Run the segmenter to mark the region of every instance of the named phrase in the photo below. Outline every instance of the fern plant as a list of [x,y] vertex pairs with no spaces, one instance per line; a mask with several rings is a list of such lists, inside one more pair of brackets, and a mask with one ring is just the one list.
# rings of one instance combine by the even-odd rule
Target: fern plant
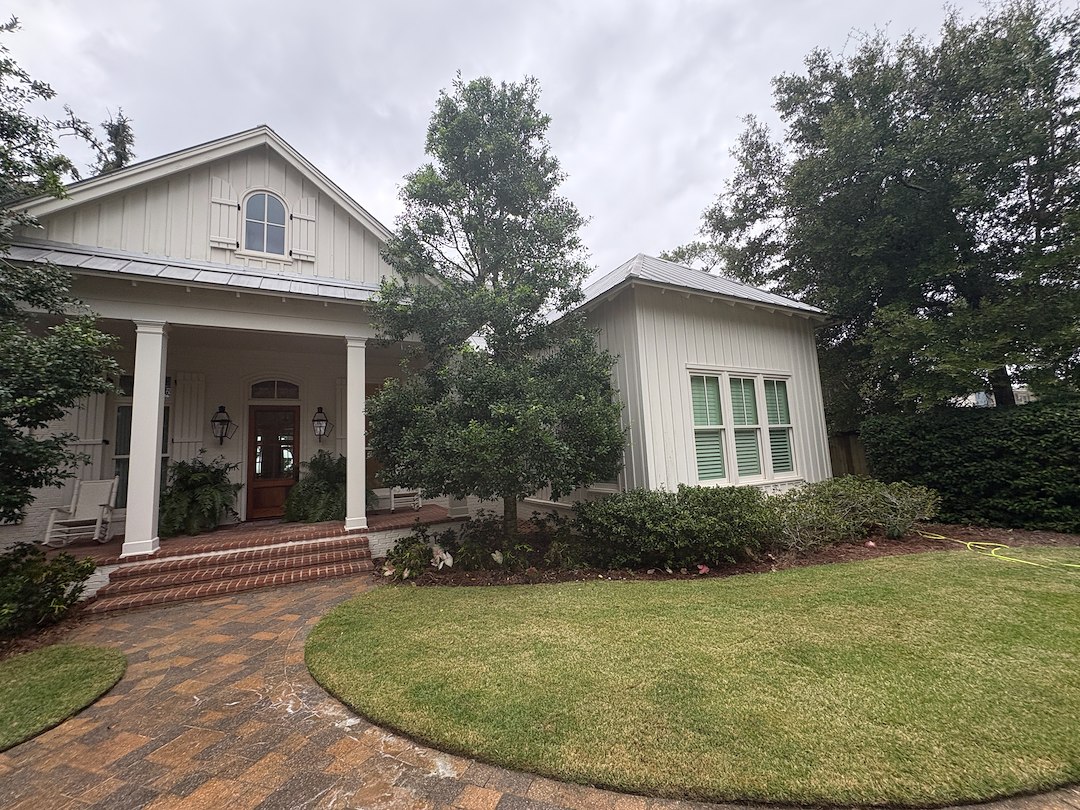
[[[284,520],[288,522],[318,522],[334,520],[344,520],[346,516],[346,458],[326,450],[321,450],[307,462],[303,463],[306,473],[291,489],[285,503]],[[374,493],[369,489],[365,492],[369,512],[378,501]]]
[[242,485],[231,481],[230,473],[239,468],[239,464],[228,464],[222,456],[206,461],[204,448],[195,459],[175,462],[169,466],[168,483],[161,495],[159,514],[159,533],[161,537],[170,537],[182,534],[194,535],[216,527],[226,515],[238,520],[239,516],[235,508],[237,495]]

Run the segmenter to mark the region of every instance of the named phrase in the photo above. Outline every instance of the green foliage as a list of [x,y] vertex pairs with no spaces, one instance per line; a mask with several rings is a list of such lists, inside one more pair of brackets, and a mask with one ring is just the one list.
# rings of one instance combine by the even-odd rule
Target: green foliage
[[1030,382],[1037,390],[1080,387],[1080,246],[1075,201],[1080,193],[1080,49],[1080,10],[1037,0],[1005,0],[971,21],[949,12],[938,40],[923,40],[910,35],[895,43],[880,32],[837,54],[819,49],[807,56],[802,74],[779,76],[774,83],[774,105],[785,127],[779,140],[752,118],[733,152],[737,170],[703,218],[702,241],[676,251],[676,258],[718,266],[727,274],[774,288],[826,309],[834,319],[818,333],[827,412],[832,429],[853,429],[865,414],[922,410],[971,392],[992,389],[999,405],[1012,403],[1012,381]]
[[784,551],[806,552],[827,545],[860,540],[877,528],[892,540],[904,536],[918,520],[930,520],[936,513],[939,499],[935,491],[901,482],[888,484],[868,477],[845,476],[806,485],[772,498],[770,504],[775,513],[774,548]]
[[[6,259],[16,230],[36,226],[34,218],[10,206],[18,200],[39,195],[63,196],[64,177],[77,174],[71,161],[57,150],[56,132],[70,128],[29,112],[55,95],[48,84],[35,80],[13,60],[6,46],[0,44],[0,459],[0,521],[21,520],[36,488],[61,485],[85,457],[69,449],[72,435],[38,433],[89,395],[112,390],[108,378],[119,370],[105,354],[114,344],[113,338],[97,330],[81,304],[69,294],[71,276],[52,265],[17,266]],[[129,160],[132,138],[128,120],[120,114],[122,125],[117,135],[123,137],[127,152],[113,154],[114,160]],[[0,27],[0,35],[11,34],[19,27],[15,18]]]
[[[346,519],[346,472],[347,462],[345,457],[326,450],[320,450],[309,461],[303,464],[307,472],[290,490],[284,506],[284,521],[289,522],[317,522]],[[373,511],[377,505],[378,499],[374,492],[369,489],[365,492],[368,511]]]
[[427,527],[419,523],[410,535],[397,541],[393,548],[387,553],[383,567],[383,574],[402,581],[425,574],[431,567],[434,541]]
[[577,544],[592,566],[620,568],[687,568],[701,563],[711,566],[734,563],[763,549],[805,552],[822,546],[861,539],[877,528],[893,539],[907,534],[914,522],[934,517],[938,495],[924,488],[901,483],[887,484],[867,478],[850,476],[809,484],[782,495],[768,496],[755,487],[680,487],[678,492],[636,490],[576,504],[574,526],[578,533]]
[[556,193],[564,177],[545,137],[549,119],[538,107],[539,89],[535,80],[500,85],[487,78],[466,82],[458,77],[451,93],[441,93],[428,128],[426,150],[432,161],[406,177],[401,196],[404,210],[384,255],[399,277],[384,280],[375,309],[382,337],[395,341],[415,334],[423,346],[424,367],[403,366],[404,380],[391,380],[368,403],[370,448],[385,466],[380,476],[390,486],[418,486],[427,493],[504,499],[504,533],[516,533],[518,500],[548,486],[556,497],[593,481],[612,478],[621,462],[624,436],[619,423],[619,406],[609,381],[613,357],[599,350],[580,318],[570,316],[552,324],[551,313],[565,313],[581,298],[580,283],[589,270],[578,232],[584,221],[572,203]]
[[44,548],[28,543],[18,543],[0,555],[0,637],[13,637],[34,628],[54,623],[62,618],[82,594],[86,581],[96,568],[94,562],[88,559],[78,560],[70,554],[62,553],[48,561]]
[[583,501],[575,504],[575,524],[581,538],[581,544],[592,565],[614,568],[682,568],[702,564],[711,566],[735,562],[761,548],[771,531],[772,514],[761,491],[753,487],[695,487],[681,486],[677,492],[633,490],[593,501]]
[[1080,533],[1080,407],[1076,401],[1056,403],[1035,403],[1011,409],[953,408],[906,416],[881,416],[865,421],[861,434],[872,473],[885,480],[901,479],[932,487],[941,493],[943,520]]
[[231,482],[230,473],[239,468],[239,464],[227,464],[222,456],[208,462],[204,461],[205,450],[201,450],[196,459],[175,461],[168,468],[168,484],[160,494],[159,535],[164,538],[181,534],[194,535],[216,528],[224,514],[239,519],[235,507],[236,497],[243,484]]
[[316,522],[334,520],[344,520],[346,516],[346,458],[326,450],[319,450],[316,455],[303,465],[307,471],[290,490],[284,506],[284,520],[288,522]]

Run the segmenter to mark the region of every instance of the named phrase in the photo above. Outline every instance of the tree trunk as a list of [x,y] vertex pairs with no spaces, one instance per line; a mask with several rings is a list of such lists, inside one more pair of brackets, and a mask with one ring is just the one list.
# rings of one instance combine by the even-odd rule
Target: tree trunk
[[1016,405],[1016,401],[1012,386],[1011,378],[1005,366],[996,369],[991,372],[989,379],[994,397],[996,407],[1011,407]]
[[511,540],[516,537],[518,530],[518,501],[516,496],[504,497],[504,512],[503,516],[504,530],[504,535],[507,540]]

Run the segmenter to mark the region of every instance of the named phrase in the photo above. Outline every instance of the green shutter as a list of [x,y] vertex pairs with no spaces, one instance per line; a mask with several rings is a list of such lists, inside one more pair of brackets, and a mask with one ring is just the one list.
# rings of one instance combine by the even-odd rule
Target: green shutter
[[708,480],[723,479],[725,475],[722,434],[720,430],[696,430],[695,435],[695,445],[699,480]]
[[735,425],[755,425],[758,421],[756,406],[756,402],[753,379],[739,378],[731,378],[730,382],[733,412],[733,421]]
[[740,476],[761,475],[761,467],[757,429],[744,430],[735,430],[735,446],[738,472]]
[[720,405],[719,377],[693,375],[691,379],[691,385],[694,426],[714,426],[722,424]]
[[793,464],[789,428],[784,428],[771,428],[769,433],[772,464],[774,473],[793,472]]
[[767,415],[769,424],[790,424],[790,418],[786,385],[786,381],[770,380],[764,380]]

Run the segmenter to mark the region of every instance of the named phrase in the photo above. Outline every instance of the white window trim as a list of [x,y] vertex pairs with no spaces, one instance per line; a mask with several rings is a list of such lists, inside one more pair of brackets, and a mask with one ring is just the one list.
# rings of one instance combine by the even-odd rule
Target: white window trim
[[[240,232],[237,240],[240,246],[235,252],[238,256],[257,258],[290,265],[294,262],[290,252],[290,235],[291,210],[285,198],[276,191],[265,188],[254,188],[244,194],[240,204]],[[285,210],[284,235],[283,243],[284,252],[280,254],[249,249],[246,244],[247,228],[246,224],[248,220],[246,212],[248,202],[255,194],[265,194],[275,197],[283,206]]]
[[[795,422],[789,422],[792,459],[792,472],[773,473],[771,452],[766,438],[769,427],[765,396],[764,379],[772,379],[785,382],[789,401],[789,419],[792,411],[791,392],[793,375],[790,370],[728,366],[720,367],[686,363],[683,378],[683,412],[688,415],[689,428],[685,446],[689,449],[693,479],[697,486],[732,486],[741,485],[764,486],[803,481],[803,477],[799,470],[799,461],[795,447]],[[720,381],[723,443],[726,478],[702,480],[698,478],[692,393],[690,378],[695,375],[718,377]],[[753,378],[758,418],[756,427],[762,474],[753,476],[739,476],[734,436],[735,428],[730,383],[733,378]]]

